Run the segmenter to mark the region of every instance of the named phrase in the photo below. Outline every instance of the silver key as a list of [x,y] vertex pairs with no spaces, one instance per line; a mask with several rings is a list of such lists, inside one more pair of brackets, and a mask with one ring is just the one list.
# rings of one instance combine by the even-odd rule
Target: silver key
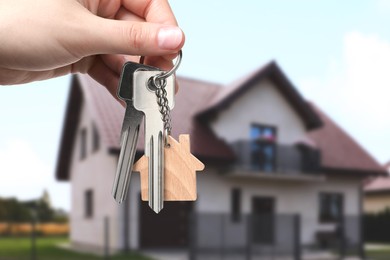
[[140,125],[144,116],[143,112],[139,111],[133,107],[133,103],[134,73],[139,70],[157,70],[156,68],[138,63],[129,62],[124,65],[122,72],[118,93],[118,97],[126,102],[126,108],[121,134],[120,142],[121,147],[116,174],[112,190],[112,195],[119,204],[124,201],[128,193],[129,185],[136,152],[136,148],[138,140]]
[[[149,205],[156,213],[159,213],[163,207],[164,195],[164,130],[164,126],[159,109],[155,90],[149,80],[154,76],[161,73],[160,71],[136,71],[134,74],[134,80],[137,88],[133,88],[133,104],[136,109],[144,112],[145,116],[145,154],[148,158],[148,177],[149,181],[148,185]],[[174,105],[174,98],[175,80],[173,75],[166,79],[167,83],[165,87],[167,94],[168,105],[171,110]]]

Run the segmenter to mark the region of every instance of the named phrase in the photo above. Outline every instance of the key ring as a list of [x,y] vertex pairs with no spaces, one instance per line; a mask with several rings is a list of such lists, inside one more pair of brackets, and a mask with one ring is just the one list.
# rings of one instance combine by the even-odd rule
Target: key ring
[[178,53],[177,59],[176,62],[171,70],[167,72],[164,72],[160,74],[155,78],[162,80],[163,80],[171,76],[177,69],[180,66],[182,58],[182,51],[181,49]]
[[[173,74],[177,70],[181,63],[182,57],[182,51],[181,49],[178,53],[177,59],[175,64],[174,65],[172,69],[167,72],[163,72],[154,77],[158,80],[163,80],[167,78]],[[139,62],[140,64],[144,64],[145,56],[141,56]]]

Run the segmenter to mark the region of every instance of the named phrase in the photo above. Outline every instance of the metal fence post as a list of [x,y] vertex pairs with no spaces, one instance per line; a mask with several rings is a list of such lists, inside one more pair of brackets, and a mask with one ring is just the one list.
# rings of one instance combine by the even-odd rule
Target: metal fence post
[[104,219],[104,258],[105,260],[109,260],[110,256],[109,247],[109,218],[107,215]]
[[36,219],[34,215],[33,213],[33,215],[31,225],[32,229],[31,232],[31,260],[35,260],[37,259],[36,254],[37,254],[36,245]]
[[222,213],[220,216],[221,227],[220,225],[221,231],[221,238],[220,236],[221,242],[221,246],[220,251],[221,249],[220,253],[221,259],[224,259],[225,251],[225,231],[224,220],[224,216]]
[[250,214],[248,214],[247,217],[246,237],[247,241],[246,242],[246,260],[251,260],[252,256],[251,248],[252,238],[252,218]]
[[339,259],[344,259],[346,247],[345,234],[344,216],[340,216],[337,229],[337,233],[339,245]]
[[358,252],[361,259],[366,259],[365,248],[364,249],[365,237],[365,221],[366,221],[364,212],[363,207],[364,203],[363,202],[364,194],[364,190],[363,185],[360,185],[358,190],[359,194],[359,212],[358,217],[360,233],[359,242],[359,252]]
[[192,260],[196,260],[197,241],[197,237],[196,218],[196,213],[191,213],[190,218],[190,236],[189,255],[189,259]]
[[294,234],[294,260],[301,260],[302,256],[301,247],[301,223],[300,214],[297,214],[293,216]]
[[359,255],[361,259],[366,259],[366,257],[364,245],[365,240],[364,235],[365,237],[364,230],[364,219],[362,214],[360,214],[359,219],[360,234],[359,241]]

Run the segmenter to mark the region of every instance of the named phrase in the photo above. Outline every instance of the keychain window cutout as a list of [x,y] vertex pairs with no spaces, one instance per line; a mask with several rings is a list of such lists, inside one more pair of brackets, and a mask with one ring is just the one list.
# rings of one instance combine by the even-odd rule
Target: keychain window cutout
[[[165,168],[164,201],[193,201],[197,199],[196,176],[196,172],[204,170],[204,164],[193,155],[190,153],[190,139],[189,135],[179,135],[179,143],[172,137],[168,135],[170,147],[164,147],[165,159]],[[143,201],[148,201],[148,158],[144,155],[138,160],[134,166],[133,171],[140,173],[141,185],[141,197]]]

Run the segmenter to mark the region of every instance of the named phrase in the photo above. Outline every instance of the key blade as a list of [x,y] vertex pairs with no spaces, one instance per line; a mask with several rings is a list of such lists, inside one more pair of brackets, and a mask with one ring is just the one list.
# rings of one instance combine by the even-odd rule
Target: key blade
[[142,64],[131,62],[126,62],[123,66],[117,94],[118,98],[126,102],[127,105],[120,138],[121,150],[118,160],[118,164],[112,190],[112,195],[119,204],[127,197],[131,176],[139,133],[139,127],[143,117],[143,113],[135,109],[133,105],[133,101],[134,75],[135,71],[146,71],[150,70],[155,71],[159,69]]
[[[164,201],[164,139],[163,141],[164,124],[162,120],[160,110],[157,101],[157,97],[155,92],[149,84],[152,77],[162,72],[159,71],[136,71],[133,76],[134,84],[138,87],[133,89],[133,103],[135,108],[144,112],[145,116],[144,125],[145,123],[145,156],[148,157],[148,193],[149,201],[148,203],[154,212],[158,213],[162,210]],[[166,84],[165,89],[167,93],[168,104],[171,109],[174,104],[174,98],[175,80],[173,76],[171,76],[166,79]]]
[[123,132],[121,138],[121,147],[116,174],[112,190],[112,194],[114,198],[118,203],[122,203],[125,199],[128,192],[131,175],[135,157],[140,127],[143,117],[143,113],[137,110],[133,106],[128,106],[126,109],[125,119],[123,124],[124,126]]
[[148,168],[149,170],[148,175],[149,181],[148,186],[149,205],[155,213],[159,213],[163,209],[164,193],[164,145],[162,132],[160,132],[156,139],[156,144],[154,137],[156,136],[151,136],[149,143],[149,154],[150,154],[148,162],[149,162]]

